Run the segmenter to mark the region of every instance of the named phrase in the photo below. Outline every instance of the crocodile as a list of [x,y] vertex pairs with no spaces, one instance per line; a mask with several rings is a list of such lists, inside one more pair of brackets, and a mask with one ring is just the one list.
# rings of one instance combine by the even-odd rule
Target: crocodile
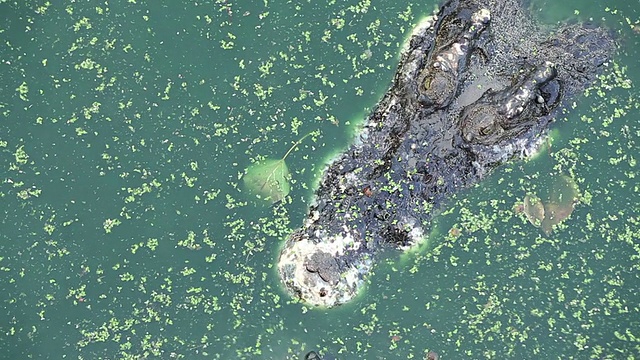
[[280,252],[277,268],[283,284],[290,294],[311,305],[331,307],[349,302],[359,293],[382,251],[389,248],[405,250],[420,243],[428,233],[431,221],[452,194],[478,183],[500,165],[508,161],[529,156],[541,145],[552,120],[568,105],[568,100],[584,91],[606,67],[615,48],[615,42],[610,31],[591,23],[567,22],[553,27],[540,25],[519,0],[451,0],[445,2],[435,14],[426,18],[417,25],[404,46],[391,86],[366,119],[351,145],[328,165],[322,176],[304,223],[287,237]]

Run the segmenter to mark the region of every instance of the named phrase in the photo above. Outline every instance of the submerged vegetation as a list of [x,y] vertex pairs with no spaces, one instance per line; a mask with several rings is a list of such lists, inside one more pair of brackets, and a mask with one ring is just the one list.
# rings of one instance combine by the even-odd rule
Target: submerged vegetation
[[[0,72],[4,86],[0,90],[0,168],[0,198],[4,207],[0,235],[3,320],[0,324],[0,340],[5,358],[47,358],[63,354],[73,359],[208,358],[253,358],[297,359],[308,350],[332,353],[342,359],[377,358],[422,359],[432,350],[443,358],[524,358],[629,359],[640,356],[640,297],[640,197],[638,159],[640,105],[635,87],[639,80],[637,24],[637,3],[617,1],[591,8],[587,4],[549,5],[533,0],[541,15],[603,19],[619,36],[622,51],[601,78],[555,125],[560,135],[543,156],[499,170],[479,186],[457,195],[437,221],[427,248],[397,261],[396,253],[375,274],[365,294],[347,306],[326,313],[289,300],[281,288],[273,265],[281,242],[302,217],[325,156],[348,143],[354,115],[376,102],[389,83],[401,44],[414,23],[432,10],[435,4],[401,2],[380,6],[367,1],[325,4],[264,2],[259,5],[229,2],[152,4],[138,1],[92,4],[0,0]],[[575,181],[581,196],[572,214],[546,234],[515,210],[529,193],[544,199],[546,174],[565,174]],[[289,192],[270,207],[256,206],[241,184],[246,169],[265,160],[265,154],[285,154],[292,140],[319,129],[285,158],[292,173]]]
[[556,225],[560,224],[570,216],[574,209],[575,204],[579,199],[579,191],[574,181],[569,177],[565,175],[559,175],[547,181],[542,190],[545,194],[544,199],[533,193],[530,193],[525,196],[522,204],[517,205],[516,211],[524,214],[529,222],[533,225],[540,228],[548,236]]

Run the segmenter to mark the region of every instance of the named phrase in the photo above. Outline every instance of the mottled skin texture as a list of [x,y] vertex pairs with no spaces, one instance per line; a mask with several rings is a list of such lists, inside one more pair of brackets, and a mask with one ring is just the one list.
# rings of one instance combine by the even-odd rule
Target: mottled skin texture
[[551,33],[536,27],[516,0],[454,0],[445,3],[434,20],[425,21],[415,29],[402,56],[391,86],[366,120],[353,145],[331,163],[324,173],[306,222],[287,239],[278,263],[281,279],[290,293],[308,303],[330,307],[349,301],[357,294],[378,253],[385,248],[405,248],[420,241],[429,228],[430,221],[447,197],[459,190],[477,183],[495,167],[534,148],[562,103],[570,96],[577,94],[592,82],[613,48],[613,43],[607,31],[582,24],[565,25]]

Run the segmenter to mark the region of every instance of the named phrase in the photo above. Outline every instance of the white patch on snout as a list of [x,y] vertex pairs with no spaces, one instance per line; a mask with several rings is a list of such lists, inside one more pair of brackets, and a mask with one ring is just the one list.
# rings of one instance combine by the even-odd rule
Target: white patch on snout
[[279,272],[288,289],[299,296],[301,300],[312,305],[331,307],[347,302],[357,295],[363,284],[363,275],[370,271],[372,264],[371,259],[363,258],[359,263],[355,264],[340,274],[340,278],[337,284],[333,285],[326,282],[316,273],[308,271],[306,265],[315,253],[327,253],[337,259],[344,255],[348,251],[357,251],[362,245],[362,241],[354,237],[345,226],[343,234],[328,236],[323,231],[316,231],[314,235],[321,240],[316,244],[306,236],[298,241],[288,242],[281,253],[278,265]]

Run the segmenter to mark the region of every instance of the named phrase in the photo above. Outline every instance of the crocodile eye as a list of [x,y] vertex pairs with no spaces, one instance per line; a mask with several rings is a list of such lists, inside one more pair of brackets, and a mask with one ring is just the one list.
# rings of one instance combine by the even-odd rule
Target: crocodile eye
[[492,126],[488,126],[480,128],[480,132],[479,130],[480,135],[486,136],[492,134],[495,130],[496,129]]

